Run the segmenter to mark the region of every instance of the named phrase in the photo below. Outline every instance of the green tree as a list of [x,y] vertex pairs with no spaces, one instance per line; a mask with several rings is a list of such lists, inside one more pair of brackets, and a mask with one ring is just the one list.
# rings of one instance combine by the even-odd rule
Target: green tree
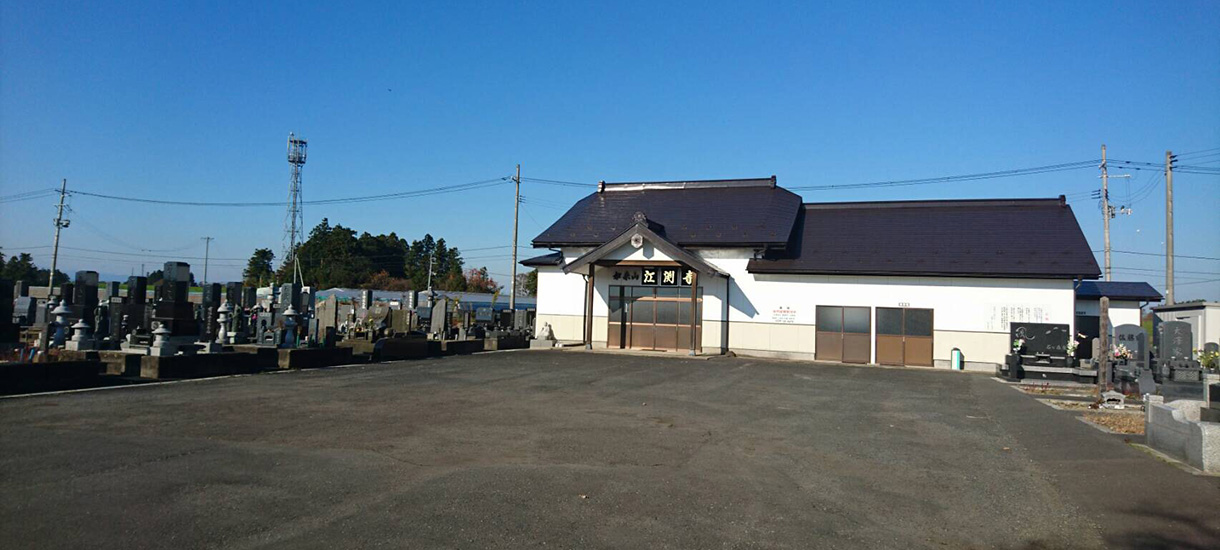
[[274,276],[273,263],[275,256],[271,249],[265,248],[260,248],[255,250],[248,262],[247,266],[243,271],[243,284],[247,286],[261,286],[264,284],[271,284]]
[[46,283],[46,274],[39,278],[39,270],[32,260],[32,256],[28,253],[18,253],[20,254],[9,257],[3,266],[3,278],[12,281],[20,280],[35,285]]
[[523,284],[519,285],[521,294],[523,295],[532,297],[537,295],[538,273],[537,269],[533,269],[525,275]]

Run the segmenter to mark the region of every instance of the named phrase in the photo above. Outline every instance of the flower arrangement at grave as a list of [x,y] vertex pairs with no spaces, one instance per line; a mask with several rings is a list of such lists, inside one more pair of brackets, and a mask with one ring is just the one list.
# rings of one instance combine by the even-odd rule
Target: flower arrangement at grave
[[1220,352],[1216,351],[1209,351],[1201,349],[1196,349],[1195,351],[1198,356],[1200,365],[1204,368],[1213,371],[1220,370]]
[[1021,338],[1013,339],[1012,346],[1012,351],[1014,354],[1019,353],[1025,344],[1025,339]]
[[1113,356],[1115,360],[1119,360],[1124,361],[1128,360],[1134,356],[1130,349],[1125,346],[1125,344],[1118,344],[1113,350]]

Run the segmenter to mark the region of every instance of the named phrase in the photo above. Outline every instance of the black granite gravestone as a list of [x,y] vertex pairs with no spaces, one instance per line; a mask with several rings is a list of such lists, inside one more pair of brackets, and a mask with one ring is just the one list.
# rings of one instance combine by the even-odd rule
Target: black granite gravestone
[[9,281],[0,279],[0,342],[16,342],[18,339],[18,327],[13,322],[13,312],[14,302],[12,294],[14,288]]
[[99,302],[98,288],[99,276],[96,271],[77,271],[75,275],[75,282],[72,299],[73,320],[82,319],[92,327],[96,329],[95,320],[96,312]]
[[218,283],[210,283],[203,286],[202,290],[201,311],[200,317],[203,324],[201,328],[201,337],[208,342],[215,341],[218,335],[217,315],[216,311],[220,306],[223,297],[222,293],[224,288]]
[[1044,354],[1058,356],[1065,355],[1070,338],[1070,326],[1061,324],[1031,323],[1024,323],[1012,322],[1010,326],[1010,340],[1024,339],[1024,347],[1021,353],[1029,355]]

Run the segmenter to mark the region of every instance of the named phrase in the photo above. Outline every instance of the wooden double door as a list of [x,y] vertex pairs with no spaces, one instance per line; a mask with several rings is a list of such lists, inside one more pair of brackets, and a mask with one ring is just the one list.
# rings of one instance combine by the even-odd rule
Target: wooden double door
[[887,308],[877,307],[876,312],[876,343],[877,363],[886,365],[933,366],[933,311],[929,309],[907,308]]
[[701,348],[701,295],[697,296],[696,310],[692,316],[691,307],[691,287],[661,287],[612,285],[610,289],[609,312],[607,330],[607,344],[609,348],[663,351],[689,350],[692,326],[695,331],[696,349]]

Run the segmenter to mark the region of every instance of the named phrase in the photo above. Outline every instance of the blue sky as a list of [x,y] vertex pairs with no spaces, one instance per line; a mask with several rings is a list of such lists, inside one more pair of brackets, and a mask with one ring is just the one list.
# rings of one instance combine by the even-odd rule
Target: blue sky
[[[0,196],[57,186],[62,177],[75,190],[170,200],[283,201],[289,184],[283,145],[290,130],[310,139],[303,191],[306,200],[395,192],[508,176],[519,161],[526,177],[592,182],[770,176],[787,186],[837,184],[982,172],[1094,159],[1105,142],[1112,158],[1161,163],[1165,151],[1193,152],[1191,164],[1219,165],[1220,105],[1220,5],[1215,2],[943,4],[905,3],[507,3],[224,3],[104,2],[72,4],[0,0]],[[284,209],[164,207],[73,197],[73,224],[63,234],[62,269],[93,269],[113,278],[178,257],[203,256],[202,236],[213,236],[210,280],[236,279],[254,247],[282,248]],[[324,217],[359,230],[418,238],[428,231],[466,250],[510,244],[513,188],[506,185],[478,191],[375,203],[305,207],[307,227]],[[1082,195],[1099,186],[1096,169],[1024,177],[922,186],[804,193],[807,201]],[[1182,174],[1175,178],[1176,252],[1220,259],[1220,176]],[[1133,214],[1114,220],[1114,249],[1160,253],[1164,234],[1164,191],[1155,172],[1111,170],[1134,177],[1115,180],[1111,196],[1120,203],[1134,193]],[[48,265],[53,199],[0,203],[0,243],[6,254],[34,247],[38,263]],[[527,243],[585,191],[526,182],[521,241]],[[1178,258],[1177,298],[1220,298],[1220,261]],[[1115,254],[1116,278],[1163,284],[1162,257]],[[1071,203],[1094,249],[1101,249],[1101,216],[1095,200],[1081,198]],[[467,252],[468,263],[508,273],[508,248]]]

